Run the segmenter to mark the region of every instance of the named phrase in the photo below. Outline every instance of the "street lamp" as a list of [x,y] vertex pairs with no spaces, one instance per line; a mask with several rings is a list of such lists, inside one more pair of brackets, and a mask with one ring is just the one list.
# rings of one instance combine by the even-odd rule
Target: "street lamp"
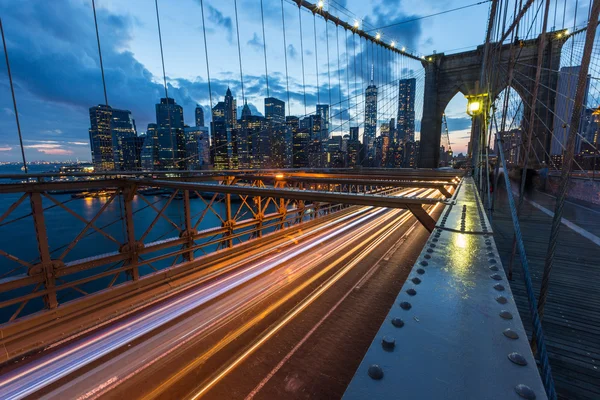
[[467,114],[472,117],[476,116],[480,114],[484,111],[484,105],[487,98],[487,92],[482,94],[472,95],[466,95],[467,101],[468,101],[467,108]]

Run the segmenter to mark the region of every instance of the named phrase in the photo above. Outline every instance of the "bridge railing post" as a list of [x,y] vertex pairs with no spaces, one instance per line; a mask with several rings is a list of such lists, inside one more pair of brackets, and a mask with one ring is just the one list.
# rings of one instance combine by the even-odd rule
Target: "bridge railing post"
[[38,247],[41,271],[43,276],[46,293],[43,298],[46,307],[50,309],[55,309],[58,305],[55,286],[55,273],[50,251],[46,226],[45,221],[41,195],[37,191],[30,193],[30,200],[34,226]]
[[[194,232],[193,225],[191,220],[190,201],[190,195],[189,190],[183,190],[183,200],[184,224],[184,230],[182,234],[187,240],[184,246],[189,249],[194,246]],[[183,258],[187,261],[192,261],[194,258],[194,252],[195,251],[191,250],[183,254]]]
[[122,192],[125,215],[126,239],[127,240],[122,251],[127,252],[129,256],[126,264],[131,268],[127,272],[134,281],[139,279],[138,256],[138,244],[135,237],[135,229],[133,219],[133,213],[132,202],[137,189],[135,186],[127,186],[122,189]]

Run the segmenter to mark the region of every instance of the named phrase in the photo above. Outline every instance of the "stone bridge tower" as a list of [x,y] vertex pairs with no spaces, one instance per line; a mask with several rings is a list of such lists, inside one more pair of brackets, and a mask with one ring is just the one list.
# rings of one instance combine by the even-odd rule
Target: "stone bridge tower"
[[[449,101],[459,92],[465,95],[475,94],[476,86],[480,78],[484,51],[484,45],[480,45],[476,50],[448,55],[441,53],[426,57],[422,62],[425,69],[425,79],[424,102],[421,130],[419,168],[436,168],[439,163],[439,156],[442,120],[442,115]],[[562,31],[547,33],[546,44],[543,54],[542,68],[533,134],[533,146],[541,160],[546,159],[544,150],[550,148],[551,135],[547,132],[553,130],[553,116],[558,75],[562,46],[568,37]],[[529,117],[537,62],[537,49],[540,37],[534,39],[518,41],[512,46],[512,53],[515,60],[512,87],[520,96],[523,101],[524,128],[528,129],[526,121]],[[491,89],[489,94],[492,101],[507,87],[509,60],[511,56],[510,44],[505,44],[498,48],[493,43],[490,49],[492,57],[500,61],[492,62],[493,74],[491,81]],[[486,91],[481,87],[480,92]]]

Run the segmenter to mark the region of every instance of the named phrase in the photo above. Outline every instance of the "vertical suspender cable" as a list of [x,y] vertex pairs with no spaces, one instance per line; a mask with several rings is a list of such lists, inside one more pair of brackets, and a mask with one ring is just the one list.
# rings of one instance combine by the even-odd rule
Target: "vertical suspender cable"
[[315,60],[316,72],[317,94],[317,104],[321,103],[320,102],[320,93],[319,78],[318,57],[317,39],[316,26],[316,15],[317,14],[313,13],[313,28],[314,32],[315,54]]
[[[167,112],[168,116],[169,134],[170,142],[172,154],[172,158],[171,162],[175,163],[175,149],[173,145],[172,129],[171,124],[170,111],[170,107],[168,103],[168,93],[166,77],[164,58],[161,32],[160,23],[158,3],[158,0],[155,0],[155,6],[157,19],[157,23],[159,38],[160,49],[163,77],[165,93],[165,100],[167,103]],[[175,164],[172,166],[175,167]]]
[[341,68],[340,61],[339,38],[339,28],[336,24],[336,37],[337,59],[337,66],[338,84],[338,88],[339,100],[338,104],[340,112],[339,118],[341,122],[340,126],[343,134],[343,124],[342,101],[342,87]]
[[237,0],[234,0],[235,17],[236,25],[237,40],[238,50],[238,55],[240,74],[240,78],[242,95],[242,99],[245,105],[246,102],[244,88],[243,72],[242,67],[241,47],[240,43],[239,26],[238,17],[237,4]]
[[357,91],[357,78],[356,57],[356,48],[355,33],[352,33],[353,45],[353,60],[354,82],[354,89],[355,95],[354,93],[355,101],[355,124],[357,124],[358,120],[359,111],[358,110],[358,97],[356,93]]
[[107,94],[105,78],[101,48],[99,35],[97,19],[96,15],[95,0],[92,0],[92,3],[94,19],[98,51],[99,55],[99,59],[104,92],[105,104],[106,105],[108,106]]
[[304,115],[307,115],[306,94],[305,74],[304,61],[303,41],[302,30],[301,6],[299,5],[298,11],[299,19],[300,41],[301,49],[301,53],[302,75],[303,87],[304,107]]
[[349,80],[349,64],[348,43],[348,38],[346,33],[344,33],[345,46],[346,64],[346,79],[347,87],[348,115],[348,130],[350,130],[350,121],[351,119],[350,114],[351,106],[350,97],[351,99]]
[[212,117],[213,107],[212,96],[211,83],[209,63],[209,59],[207,47],[207,42],[205,24],[205,17],[204,13],[203,0],[200,0],[202,20],[203,35],[205,51],[205,54],[207,73],[208,88],[209,96],[210,109],[211,123],[212,121]]
[[326,43],[327,57],[328,79],[328,84],[329,106],[329,119],[328,123],[331,128],[331,117],[332,113],[331,106],[332,102],[331,87],[330,63],[329,39],[328,30],[328,20],[325,20],[326,34]]
[[284,51],[285,68],[286,74],[286,87],[288,107],[288,115],[291,115],[291,105],[290,101],[289,82],[287,52],[286,31],[285,26],[284,9],[283,0],[281,0],[282,22],[283,37]]
[[14,89],[12,77],[7,49],[3,27],[1,17],[0,20],[0,32],[2,36],[3,45],[4,49],[8,75],[10,84],[11,91],[16,122],[23,163],[24,172],[27,174],[28,173],[28,169],[25,156],[19,117]]
[[267,97],[270,97],[268,73],[267,58],[266,39],[264,21],[263,0],[260,0],[261,18],[262,25],[263,43],[264,60],[265,66],[266,90],[267,88]]

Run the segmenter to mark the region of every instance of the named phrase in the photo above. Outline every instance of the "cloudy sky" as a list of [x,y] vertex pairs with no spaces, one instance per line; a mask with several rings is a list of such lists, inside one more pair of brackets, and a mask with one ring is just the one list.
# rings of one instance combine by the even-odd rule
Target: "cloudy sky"
[[[31,0],[15,6],[12,0],[0,0],[0,8],[11,64],[27,160],[89,159],[89,107],[104,102],[91,0]],[[372,63],[372,48],[353,38],[343,31],[317,17],[316,24],[312,14],[297,7],[288,0],[283,1],[287,50],[283,41],[281,0],[263,0],[265,25],[269,94],[287,101],[285,57],[287,53],[291,114],[305,114],[302,72],[302,47],[304,59],[307,113],[313,112],[316,102],[328,103],[331,88],[333,125],[347,132],[348,118],[361,124],[364,106],[361,94],[369,79],[369,64],[375,64],[375,80],[380,88],[380,118],[394,117],[397,105],[390,102],[396,86],[384,84],[396,76],[416,77],[422,90],[423,74],[419,62],[376,52],[376,61]],[[154,0],[96,0],[99,27],[109,103],[113,107],[131,110],[139,132],[145,131],[147,124],[155,119],[154,106],[164,92]],[[184,107],[185,122],[193,126],[193,110],[197,103],[208,109],[211,100],[209,96],[201,9],[199,0],[158,0],[169,95]],[[394,41],[417,55],[473,48],[484,40],[488,3],[452,13],[424,19],[381,30],[384,41]],[[213,104],[220,100],[229,85],[241,108],[242,97],[234,0],[204,0],[204,7]],[[350,22],[358,19],[364,29],[376,28],[473,3],[468,0],[337,0],[325,5],[331,12]],[[259,0],[237,0],[240,49],[245,97],[254,112],[262,112],[266,89],[263,35]],[[20,154],[6,65],[0,62],[0,161],[19,160]],[[455,152],[465,151],[470,123],[464,112],[466,103],[460,94],[449,105],[447,112]],[[302,23],[302,44],[300,40],[300,19]],[[341,62],[338,70],[338,47]],[[319,85],[317,91],[317,66]]]

